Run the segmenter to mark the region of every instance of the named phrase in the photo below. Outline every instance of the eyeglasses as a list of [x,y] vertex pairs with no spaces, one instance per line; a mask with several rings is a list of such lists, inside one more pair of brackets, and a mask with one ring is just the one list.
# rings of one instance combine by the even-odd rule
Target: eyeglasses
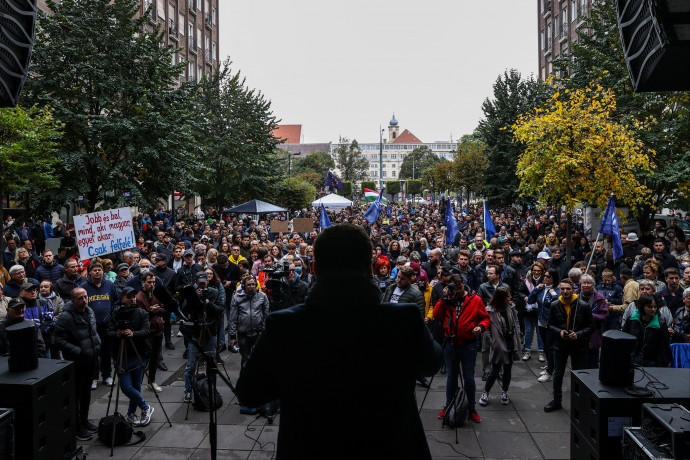
[[546,274],[545,273],[544,278],[553,278],[552,275]]

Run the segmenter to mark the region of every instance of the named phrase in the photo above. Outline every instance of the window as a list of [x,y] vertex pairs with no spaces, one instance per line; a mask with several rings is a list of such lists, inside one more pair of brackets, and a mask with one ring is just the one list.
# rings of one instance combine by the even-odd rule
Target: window
[[205,49],[206,51],[210,51],[210,39],[208,35],[206,35],[205,38]]
[[385,162],[387,159],[387,154],[383,154],[382,157],[382,158]]
[[383,171],[382,173],[382,177],[386,177],[386,171]]
[[[196,9],[199,11],[201,11],[202,5],[202,1],[200,0],[196,0]],[[194,0],[189,0],[192,1]]]
[[194,63],[190,61],[188,64],[188,80],[190,80],[190,81],[195,79],[195,69],[196,67]]
[[392,171],[391,173],[391,177],[395,177],[397,176],[396,171]]
[[212,60],[215,61],[217,60],[217,56],[216,47],[217,47],[216,42],[213,42],[212,45]]
[[201,66],[198,67],[197,77],[197,81],[201,81],[201,80],[203,76],[203,70]]
[[391,154],[391,156],[390,156],[392,160],[398,159],[397,158],[397,154]]
[[202,33],[200,28],[198,28],[197,31],[196,40],[197,46],[200,50],[202,46],[202,39],[201,41],[202,35]]
[[211,13],[212,24],[215,25],[216,25],[216,9],[214,8],[212,8]]
[[577,0],[571,0],[570,3],[571,18],[571,22],[574,22],[577,18],[577,10],[576,12],[577,4]]
[[178,29],[180,34],[184,36],[185,34],[185,17],[183,14],[179,14],[178,17]]
[[392,163],[391,166],[392,168],[396,168],[396,164],[394,163]]
[[159,18],[165,19],[165,0],[157,0],[157,14]]

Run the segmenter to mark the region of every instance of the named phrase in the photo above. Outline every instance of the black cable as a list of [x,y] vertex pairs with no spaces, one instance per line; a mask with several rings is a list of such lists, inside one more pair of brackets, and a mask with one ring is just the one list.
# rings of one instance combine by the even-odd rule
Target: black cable
[[249,432],[255,432],[257,428],[251,425],[261,418],[261,415],[257,415],[254,420],[248,424],[244,432],[244,436],[257,443],[260,449],[264,451],[264,447],[273,444],[274,448],[274,453],[272,458],[275,457],[276,444],[272,441],[266,442],[268,443],[262,444],[256,437],[256,439],[252,437],[247,434]]
[[444,444],[449,446],[454,452],[458,454],[464,458],[471,459],[476,459],[478,460],[484,458],[482,457],[475,457],[469,456],[455,449],[452,443],[442,441],[429,434],[426,435],[426,436],[441,444]]

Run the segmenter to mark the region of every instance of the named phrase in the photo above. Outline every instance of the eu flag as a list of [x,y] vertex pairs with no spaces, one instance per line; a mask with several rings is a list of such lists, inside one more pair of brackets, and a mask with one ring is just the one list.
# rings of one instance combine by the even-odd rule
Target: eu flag
[[599,233],[611,236],[612,240],[612,246],[614,258],[614,262],[623,256],[623,250],[620,235],[614,199],[611,195],[600,226]]
[[321,231],[331,226],[331,222],[328,216],[324,206],[321,202],[320,222]]
[[484,200],[483,211],[483,215],[485,226],[485,233],[486,231],[485,239],[489,242],[493,234],[497,233],[490,214],[487,206]]
[[345,188],[344,187],[344,186],[340,179],[334,174],[330,171],[328,171],[327,176],[325,183],[325,187],[333,187],[339,189]]
[[366,212],[363,217],[368,221],[370,225],[373,225],[378,219],[382,211],[382,207],[381,203],[383,190],[382,188],[375,201],[372,203]]
[[444,218],[444,224],[446,227],[446,246],[451,246],[454,242],[455,237],[459,231],[456,220],[453,213],[452,205],[449,200],[447,200]]

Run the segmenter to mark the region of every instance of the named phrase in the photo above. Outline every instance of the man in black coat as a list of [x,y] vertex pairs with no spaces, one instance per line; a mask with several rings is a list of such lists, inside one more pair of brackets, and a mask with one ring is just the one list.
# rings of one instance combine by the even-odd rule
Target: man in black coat
[[553,348],[554,358],[553,400],[543,408],[545,412],[551,412],[561,408],[562,392],[562,383],[568,358],[570,357],[572,370],[584,369],[587,365],[590,336],[595,331],[595,325],[591,310],[588,304],[578,298],[574,291],[573,281],[567,278],[560,282],[559,287],[561,294],[558,299],[552,302],[548,323],[549,332],[555,336]]
[[[254,408],[279,398],[281,407],[281,420],[277,447],[279,459],[322,459],[327,451],[329,458],[404,458],[427,459],[431,457],[415,400],[415,381],[419,375],[432,376],[440,368],[442,357],[440,347],[434,343],[415,304],[380,304],[380,291],[372,281],[372,244],[364,230],[351,224],[339,224],[324,230],[315,241],[314,258],[318,280],[304,304],[273,313],[268,317],[265,330],[241,372],[237,385],[237,394],[241,404]],[[365,385],[361,384],[361,375],[376,375]],[[324,409],[334,415],[324,424]]]

